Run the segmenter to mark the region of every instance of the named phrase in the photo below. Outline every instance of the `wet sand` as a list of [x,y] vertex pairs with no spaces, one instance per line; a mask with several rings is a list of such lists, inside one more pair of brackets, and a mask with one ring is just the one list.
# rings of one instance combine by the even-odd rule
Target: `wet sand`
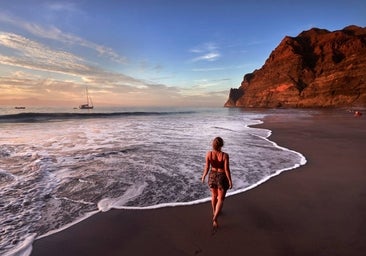
[[113,210],[95,215],[61,232],[35,241],[33,245],[32,256],[50,255],[243,255],[324,256],[337,255],[352,256],[365,255],[366,243],[366,115],[356,118],[352,114],[342,110],[318,112],[313,116],[300,117],[281,111],[266,118],[264,124],[259,126],[273,130],[270,139],[279,145],[302,153],[307,159],[307,164],[294,170],[285,172],[257,187],[244,193],[229,197],[225,201],[224,209],[219,221],[220,228],[212,234],[210,203],[189,206],[165,208],[152,210]]

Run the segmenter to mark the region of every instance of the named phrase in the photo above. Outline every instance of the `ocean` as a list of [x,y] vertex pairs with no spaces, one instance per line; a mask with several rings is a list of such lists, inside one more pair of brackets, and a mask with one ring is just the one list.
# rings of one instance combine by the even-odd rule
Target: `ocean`
[[57,232],[98,212],[112,209],[139,209],[144,210],[153,208],[202,203],[210,200],[208,185],[201,183],[206,151],[210,150],[212,139],[219,135],[226,142],[222,150],[230,154],[230,165],[234,189],[229,190],[228,196],[246,191],[285,171],[294,169],[306,163],[305,157],[300,153],[280,146],[269,140],[270,130],[248,127],[260,123],[263,118],[272,113],[263,111],[220,108],[152,108],[147,109],[127,108],[98,108],[91,110],[52,108],[39,108],[15,109],[11,107],[0,107],[0,255],[30,255],[32,242],[36,239]]

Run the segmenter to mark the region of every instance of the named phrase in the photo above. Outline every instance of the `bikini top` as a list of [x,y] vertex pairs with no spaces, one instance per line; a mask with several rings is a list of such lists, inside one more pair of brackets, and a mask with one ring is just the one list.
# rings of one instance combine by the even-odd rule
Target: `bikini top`
[[217,170],[220,169],[224,170],[224,153],[220,151],[220,152],[216,154],[216,158],[214,160],[213,155],[211,150],[211,156],[210,161],[212,168]]

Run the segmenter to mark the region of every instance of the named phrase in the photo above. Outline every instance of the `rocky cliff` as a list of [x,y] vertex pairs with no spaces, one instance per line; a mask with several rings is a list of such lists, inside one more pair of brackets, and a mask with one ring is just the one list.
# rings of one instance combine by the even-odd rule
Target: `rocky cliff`
[[343,29],[331,32],[327,30],[315,28],[302,32],[296,37],[286,36],[270,55],[262,67],[252,73],[246,74],[239,88],[230,90],[229,98],[225,104],[225,107],[337,107],[366,106],[366,27],[349,26]]

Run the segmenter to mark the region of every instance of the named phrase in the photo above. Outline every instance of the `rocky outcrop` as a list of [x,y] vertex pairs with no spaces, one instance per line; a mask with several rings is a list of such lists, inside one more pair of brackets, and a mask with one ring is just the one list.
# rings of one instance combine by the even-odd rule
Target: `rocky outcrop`
[[302,32],[296,37],[286,36],[270,55],[261,69],[245,75],[243,81],[238,89],[231,89],[229,97],[225,105],[227,107],[335,107],[366,106],[366,27],[349,26],[341,30],[331,32],[327,30],[315,28]]

